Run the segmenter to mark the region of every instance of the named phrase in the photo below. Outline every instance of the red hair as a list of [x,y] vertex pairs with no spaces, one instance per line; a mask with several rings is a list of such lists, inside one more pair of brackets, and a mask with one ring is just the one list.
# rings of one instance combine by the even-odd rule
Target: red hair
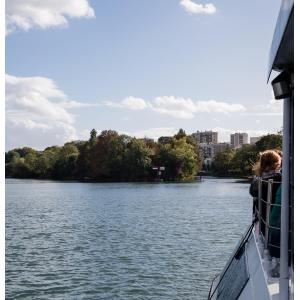
[[253,169],[256,175],[258,176],[262,176],[263,172],[276,171],[280,170],[281,164],[281,156],[278,152],[278,150],[267,150],[263,152],[262,152],[260,156],[260,160],[254,165]]

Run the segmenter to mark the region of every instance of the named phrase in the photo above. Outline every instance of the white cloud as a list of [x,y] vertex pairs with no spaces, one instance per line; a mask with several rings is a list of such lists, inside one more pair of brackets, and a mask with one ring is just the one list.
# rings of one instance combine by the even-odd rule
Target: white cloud
[[[66,100],[66,96],[62,91],[58,89],[53,81],[47,78],[41,77],[18,77],[6,75],[6,99],[7,117],[9,118],[15,115],[16,111],[38,119],[47,119],[66,123],[70,124],[73,123],[73,116],[68,113],[60,104],[57,100]],[[54,99],[57,101],[52,101],[49,99]]]
[[27,31],[34,27],[44,29],[57,26],[68,26],[68,18],[93,18],[95,15],[94,11],[87,0],[45,0],[8,0],[6,3],[6,34],[9,34],[19,29]]
[[252,114],[259,115],[263,115],[268,116],[266,115],[274,116],[279,115],[277,116],[283,115],[283,101],[272,99],[270,99],[268,104],[265,104],[257,105],[252,108],[252,112],[249,113]]
[[198,4],[190,0],[181,0],[180,3],[180,4],[185,10],[187,12],[191,14],[213,14],[216,12],[216,8],[213,3],[205,4]]
[[144,99],[140,98],[129,96],[119,102],[114,102],[108,101],[104,102],[104,105],[117,108],[123,108],[131,110],[143,110],[147,108],[148,106],[148,105]]
[[102,105],[98,103],[84,103],[72,100],[67,100],[69,101],[64,101],[60,102],[60,106],[67,109],[75,108],[90,107],[97,107]]
[[189,119],[193,118],[195,113],[197,112],[197,108],[196,105],[193,100],[189,99],[179,98],[181,97],[167,96],[163,96],[161,97],[157,97],[155,98],[151,107],[154,111],[160,114],[165,114],[176,118],[185,119]]
[[117,108],[122,108],[132,110],[143,110],[148,109],[153,111],[159,114],[163,114],[171,116],[175,118],[184,119],[190,119],[194,118],[196,114],[201,113],[217,113],[226,114],[246,111],[246,109],[243,105],[239,104],[232,104],[224,102],[212,100],[206,101],[196,101],[189,98],[185,98],[172,96],[160,96],[151,101],[146,101],[141,98],[128,97],[119,102],[104,102],[104,105]]
[[204,101],[195,101],[189,98],[185,98],[170,96],[164,96],[155,98],[152,106],[151,106],[153,110],[159,113],[169,115],[178,118],[186,119],[190,119],[194,117],[198,113],[217,113],[226,114],[231,113],[242,112],[246,110],[244,106],[240,104],[229,104],[229,103],[212,100]]
[[7,148],[22,146],[29,146],[42,148],[54,144],[62,144],[67,141],[73,140],[78,138],[76,130],[74,126],[75,118],[67,109],[81,107],[94,106],[99,104],[82,103],[75,101],[69,100],[62,90],[57,87],[54,81],[48,78],[42,77],[17,77],[6,74],[6,128]]
[[247,112],[247,115],[267,116],[282,116],[283,114],[283,101],[279,100],[275,100],[272,90],[271,93],[271,97],[272,97],[267,104],[261,103],[263,104],[256,105],[249,109],[249,112]]

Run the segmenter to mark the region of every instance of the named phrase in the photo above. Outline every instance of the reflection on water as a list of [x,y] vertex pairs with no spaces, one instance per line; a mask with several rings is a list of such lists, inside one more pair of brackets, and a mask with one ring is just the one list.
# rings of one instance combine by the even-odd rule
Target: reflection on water
[[203,182],[183,184],[67,183],[48,181],[22,180],[6,179],[6,299],[174,299],[206,299],[211,281],[215,274],[220,271],[241,235],[251,220],[251,200],[248,194],[248,185],[237,183],[230,179],[207,179]]

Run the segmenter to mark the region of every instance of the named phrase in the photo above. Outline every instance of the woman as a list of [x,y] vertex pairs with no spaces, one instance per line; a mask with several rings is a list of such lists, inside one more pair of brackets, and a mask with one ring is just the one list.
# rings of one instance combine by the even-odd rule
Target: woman
[[[267,150],[261,153],[259,161],[254,165],[253,169],[256,175],[253,180],[251,184],[249,191],[253,198],[258,198],[258,179],[261,178],[262,180],[262,191],[261,196],[264,201],[267,201],[268,189],[268,180],[271,179],[273,180],[272,192],[272,196],[271,203],[274,204],[275,200],[276,193],[280,185],[281,181],[281,153],[277,150]],[[261,204],[261,216],[265,221],[266,217],[266,205],[263,201]],[[265,233],[265,224],[261,221],[261,231],[264,236]],[[254,213],[258,208],[258,204],[256,200],[254,203]]]
[[251,184],[249,192],[250,192],[251,196],[256,197],[258,197],[258,178],[260,178],[266,181],[270,180],[268,179],[272,179],[275,181],[281,182],[281,151],[275,150],[266,150],[260,154],[260,160],[254,165],[253,170],[254,170],[255,176]]

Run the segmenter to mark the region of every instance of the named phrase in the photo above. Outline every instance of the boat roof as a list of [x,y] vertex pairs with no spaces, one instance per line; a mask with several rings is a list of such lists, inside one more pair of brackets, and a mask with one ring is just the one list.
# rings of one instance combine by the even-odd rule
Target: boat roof
[[273,70],[278,71],[289,70],[293,69],[294,63],[294,0],[282,0],[281,6],[275,29],[272,43],[269,56],[268,75],[268,80],[272,71]]

